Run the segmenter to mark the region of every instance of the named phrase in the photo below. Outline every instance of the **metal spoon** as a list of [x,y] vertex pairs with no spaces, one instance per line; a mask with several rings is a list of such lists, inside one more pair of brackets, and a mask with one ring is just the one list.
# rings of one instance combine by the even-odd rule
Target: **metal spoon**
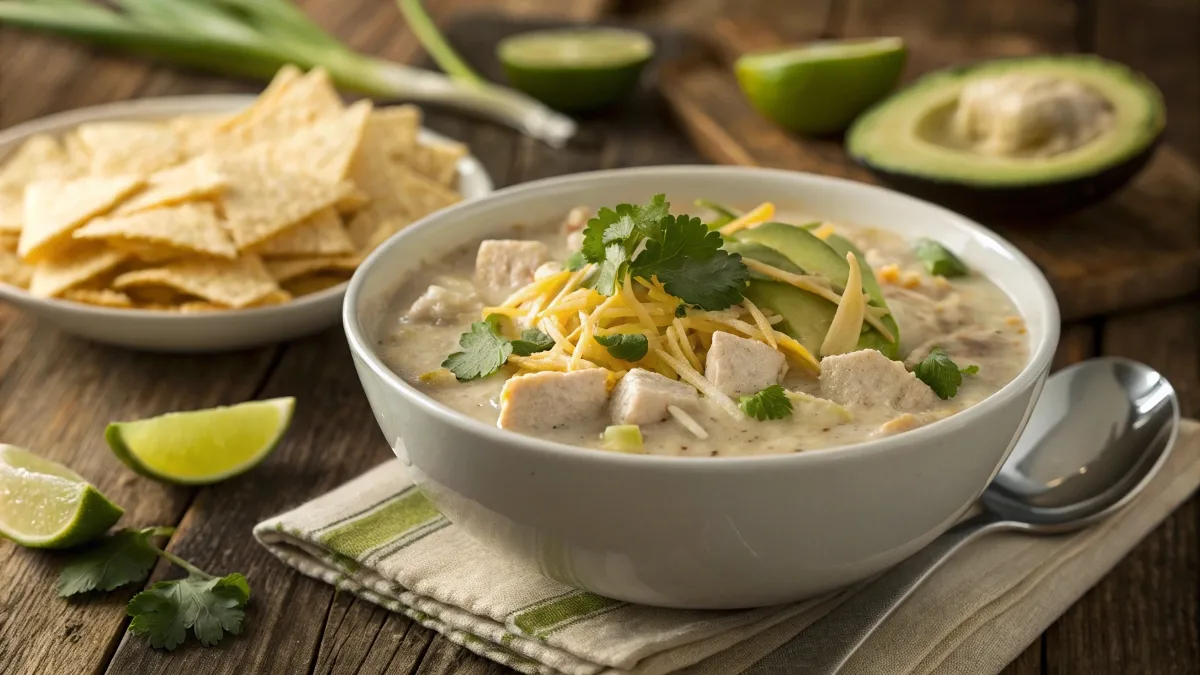
[[1114,513],[1135,497],[1163,465],[1176,438],[1180,414],[1175,390],[1161,374],[1146,366],[1123,358],[1089,359],[1049,377],[1022,436],[981,499],[984,512],[958,524],[923,549],[879,577],[816,624],[745,671],[744,675],[832,675],[840,670],[853,653],[914,590],[963,545],[986,533],[1015,530],[1036,534],[1055,534],[1076,530]]

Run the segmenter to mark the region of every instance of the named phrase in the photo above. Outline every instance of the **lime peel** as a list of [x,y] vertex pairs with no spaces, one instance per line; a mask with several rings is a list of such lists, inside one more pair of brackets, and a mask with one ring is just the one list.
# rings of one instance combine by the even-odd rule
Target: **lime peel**
[[123,509],[110,501],[93,485],[66,467],[15,446],[0,444],[0,535],[30,548],[69,548],[89,541],[105,533],[123,515]]

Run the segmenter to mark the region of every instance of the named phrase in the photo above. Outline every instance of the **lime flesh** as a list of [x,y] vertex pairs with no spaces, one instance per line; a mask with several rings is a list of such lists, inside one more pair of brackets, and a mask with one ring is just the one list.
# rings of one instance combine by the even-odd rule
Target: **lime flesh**
[[288,428],[294,407],[294,398],[279,398],[205,410],[168,414],[140,421],[111,423],[106,430],[106,440],[119,459],[141,474],[174,483],[187,484],[209,484],[243,473],[259,463],[272,451]]
[[762,115],[788,130],[802,134],[821,135],[844,131],[856,117],[891,91],[901,76],[907,56],[902,39],[891,37],[854,40],[821,41],[770,52],[746,54],[735,62],[735,73],[745,96]]
[[38,548],[66,548],[84,543],[105,533],[123,515],[123,510],[103,496],[94,486],[64,466],[14,446],[0,444],[0,534],[24,546]]
[[629,94],[637,86],[642,71],[654,54],[654,42],[642,32],[612,28],[573,28],[527,32],[512,36],[501,41],[497,47],[497,54],[510,84],[554,108],[565,111],[581,111],[597,109],[614,104]]

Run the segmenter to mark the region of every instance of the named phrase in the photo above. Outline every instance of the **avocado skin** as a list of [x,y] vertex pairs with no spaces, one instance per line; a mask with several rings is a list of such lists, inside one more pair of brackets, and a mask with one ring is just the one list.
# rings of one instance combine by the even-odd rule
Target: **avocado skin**
[[1095,173],[1062,181],[1021,186],[984,187],[889,171],[873,166],[862,158],[855,159],[883,183],[902,192],[939,204],[969,217],[986,221],[1003,221],[1009,224],[1018,224],[1021,220],[1039,222],[1063,217],[1103,200],[1123,187],[1144,168],[1153,155],[1161,139],[1161,133],[1144,150],[1124,161]]

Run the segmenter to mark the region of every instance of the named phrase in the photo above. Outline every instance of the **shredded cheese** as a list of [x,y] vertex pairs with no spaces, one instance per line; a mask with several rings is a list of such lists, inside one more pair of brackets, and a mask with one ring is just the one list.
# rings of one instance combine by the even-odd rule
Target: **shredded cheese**
[[752,301],[748,298],[744,298],[742,304],[752,316],[758,328],[762,332],[767,343],[774,348],[778,349],[778,343],[774,336],[774,332],[766,317]]
[[839,305],[820,348],[822,356],[844,354],[854,350],[857,346],[862,330],[863,321],[866,315],[862,289],[862,275],[856,256],[852,253],[847,253],[846,258],[849,265],[849,273],[843,300]]
[[[789,284],[840,305],[842,297],[828,287],[813,282],[814,277],[794,274],[774,267],[749,258],[743,258],[743,262],[751,269]],[[874,328],[889,342],[895,342],[895,337],[873,312],[866,312],[865,321]]]
[[[633,291],[632,285],[629,277],[627,274],[621,292],[625,303],[633,309],[637,315],[638,319],[645,325],[652,326],[656,325],[646,309],[637,298]],[[659,349],[662,343],[657,336],[649,337],[650,346],[655,349]]]
[[583,354],[588,342],[592,339],[587,315],[580,311],[579,318],[582,329],[578,340],[572,353],[570,364],[568,370],[578,370],[583,360]]
[[695,352],[687,335],[686,329],[682,322],[679,318],[674,318],[672,325],[674,329],[676,337],[681,349],[680,350],[687,361],[700,373],[704,373],[704,367]]
[[708,438],[708,433],[694,418],[685,411],[674,405],[668,405],[667,412],[686,429],[698,438],[703,440]]
[[729,236],[739,231],[761,223],[773,217],[775,210],[774,205],[769,202],[765,202],[754,209],[746,213],[722,227],[719,231],[722,236]]
[[573,273],[562,271],[533,282],[517,290],[501,303],[500,307],[516,307],[523,302],[531,300],[540,294],[552,292],[552,288],[569,279]]

